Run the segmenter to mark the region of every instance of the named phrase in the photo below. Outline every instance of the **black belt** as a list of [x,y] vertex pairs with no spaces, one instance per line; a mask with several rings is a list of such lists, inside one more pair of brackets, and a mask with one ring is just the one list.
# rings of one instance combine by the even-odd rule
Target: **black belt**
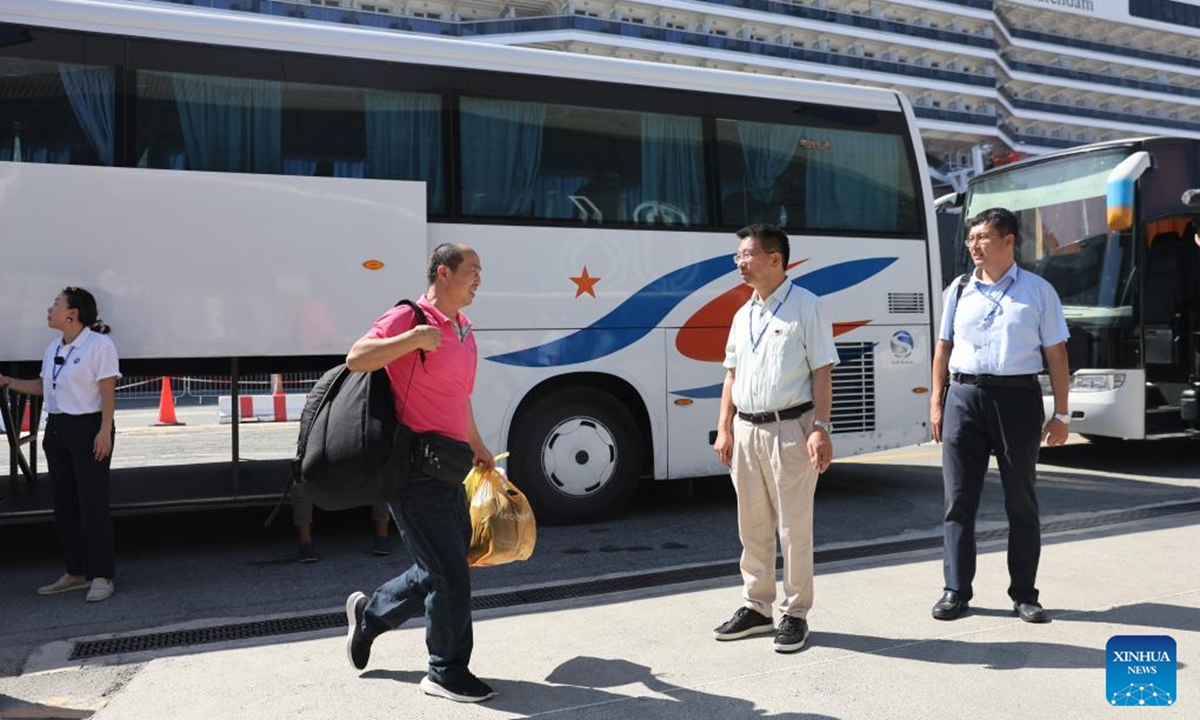
[[814,406],[812,402],[806,402],[801,404],[777,411],[771,411],[759,413],[747,413],[739,411],[737,414],[739,418],[753,424],[763,424],[798,418],[808,411],[812,410]]
[[990,375],[986,374],[976,375],[961,373],[952,373],[951,378],[954,382],[982,387],[1038,388],[1040,389],[1040,383],[1036,374],[1017,375]]

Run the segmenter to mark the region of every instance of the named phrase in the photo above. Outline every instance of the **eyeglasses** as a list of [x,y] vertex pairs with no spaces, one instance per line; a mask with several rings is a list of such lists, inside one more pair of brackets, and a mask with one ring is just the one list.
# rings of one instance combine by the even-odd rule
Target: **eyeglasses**
[[980,235],[970,236],[965,239],[964,244],[966,247],[970,247],[975,244],[986,245],[990,243],[993,239],[991,235],[985,235]]
[[753,258],[759,255],[766,255],[776,251],[772,251],[770,252],[764,252],[748,253],[736,254],[732,256],[733,263],[738,266],[743,262],[749,263]]

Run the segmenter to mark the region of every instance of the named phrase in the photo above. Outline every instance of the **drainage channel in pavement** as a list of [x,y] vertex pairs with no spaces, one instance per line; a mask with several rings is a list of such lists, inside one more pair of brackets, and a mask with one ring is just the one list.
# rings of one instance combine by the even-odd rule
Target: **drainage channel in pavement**
[[[138,634],[75,643],[69,659],[77,660],[190,646],[341,628],[347,623],[343,612],[304,615],[183,630]],[[567,583],[480,594],[472,598],[472,610],[492,609],[625,592],[740,575],[737,561],[728,561],[688,567],[638,573],[618,577]],[[1200,511],[1200,500],[1045,522],[1042,526],[1043,534],[1059,533]],[[816,551],[813,562],[817,565],[862,558],[877,557],[940,547],[943,539],[939,536],[862,544]],[[1007,538],[1007,528],[977,532],[978,541]]]

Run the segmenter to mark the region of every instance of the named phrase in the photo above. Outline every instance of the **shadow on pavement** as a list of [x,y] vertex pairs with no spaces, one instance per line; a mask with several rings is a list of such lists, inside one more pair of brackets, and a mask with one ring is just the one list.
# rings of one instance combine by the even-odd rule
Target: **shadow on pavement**
[[1094,470],[1109,473],[1124,473],[1167,477],[1200,479],[1200,465],[1180,462],[1182,458],[1193,456],[1200,450],[1200,440],[1182,438],[1140,441],[1131,440],[1123,441],[1077,443],[1054,447],[1042,447],[1039,457],[1039,464],[1083,470]]
[[[649,667],[621,659],[609,659],[581,656],[562,663],[543,682],[503,680],[493,681],[498,696],[481,706],[495,711],[517,713],[529,717],[544,713],[582,717],[594,714],[607,717],[635,714],[640,719],[663,718],[691,719],[696,717],[737,718],[761,717],[782,720],[835,720],[826,715],[795,713],[771,714],[747,700],[713,694],[674,685],[660,679]],[[363,673],[360,678],[388,680],[415,685],[424,677],[424,672],[375,670]],[[610,692],[606,689],[636,685],[665,697]],[[628,712],[615,711],[612,705],[623,702],[634,703]],[[629,688],[630,693],[640,693],[636,688]]]
[[1159,603],[1139,603],[1101,611],[1071,610],[1062,610],[1057,612],[1063,621],[1146,626],[1158,629],[1167,629],[1191,632],[1200,632],[1200,608],[1181,606]]
[[854,652],[933,663],[957,665],[973,665],[995,670],[1017,670],[1033,668],[1059,669],[1070,668],[1105,668],[1105,653],[1099,649],[1032,641],[1010,642],[970,642],[946,639],[929,640],[918,638],[890,638],[842,633],[814,632],[812,642],[814,646],[831,647]]
[[0,693],[0,718],[37,718],[43,720],[83,720],[94,715],[94,710],[81,710],[28,702]]

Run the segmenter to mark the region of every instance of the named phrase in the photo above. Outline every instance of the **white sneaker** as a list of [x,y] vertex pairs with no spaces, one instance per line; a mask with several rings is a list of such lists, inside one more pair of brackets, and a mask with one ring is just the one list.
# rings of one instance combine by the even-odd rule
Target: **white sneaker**
[[39,587],[36,592],[40,595],[50,595],[88,588],[90,584],[86,579],[80,576],[73,576],[69,574],[64,574],[58,580],[51,584]]
[[104,578],[95,578],[91,583],[91,587],[85,599],[86,602],[97,602],[105,600],[112,596],[114,589],[114,584],[112,580]]

